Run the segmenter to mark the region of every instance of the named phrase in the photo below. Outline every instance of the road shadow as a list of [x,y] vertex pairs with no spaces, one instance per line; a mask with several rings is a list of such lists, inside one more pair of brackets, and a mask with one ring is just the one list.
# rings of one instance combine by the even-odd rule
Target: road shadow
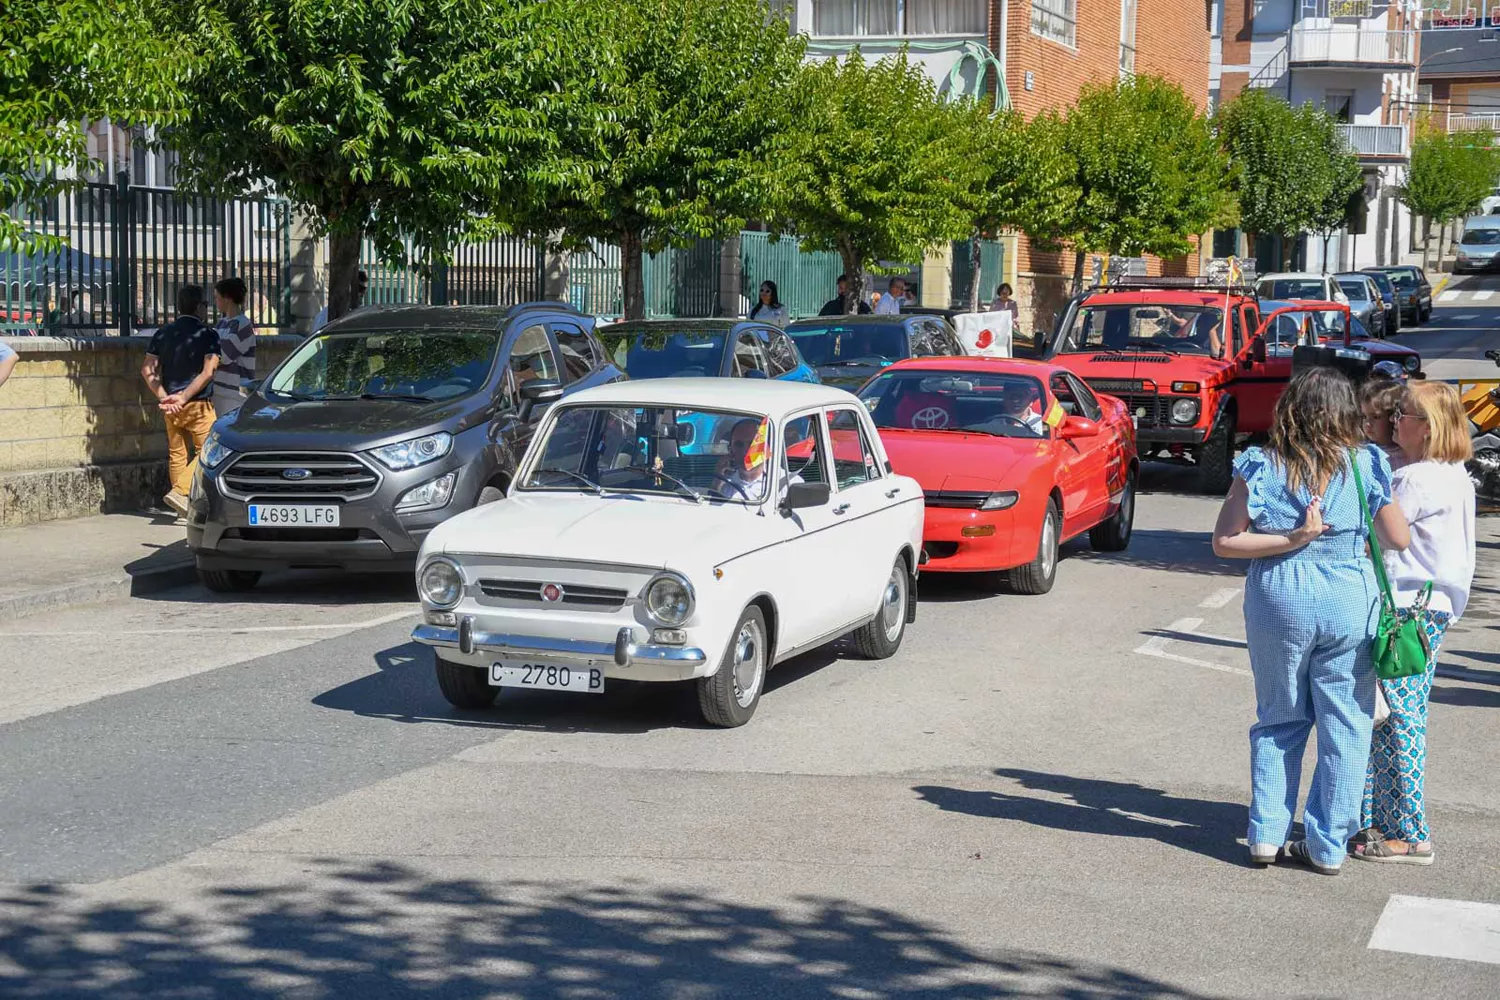
[[1224,637],[1167,629],[1142,630],[1141,635],[1153,637],[1159,637],[1179,641],[1224,648],[1247,649],[1247,641]]
[[1500,691],[1477,687],[1459,687],[1444,685],[1433,685],[1428,699],[1433,703],[1459,707],[1500,708]]
[[179,902],[91,902],[73,888],[43,883],[0,891],[0,988],[28,998],[212,998],[359,997],[435,1000],[499,996],[538,1000],[597,998],[866,998],[946,1000],[1009,997],[1103,1000],[1208,1000],[1204,995],[1121,968],[1021,951],[968,948],[933,925],[890,910],[831,897],[791,897],[783,908],[752,905],[696,891],[660,889],[633,882],[610,886],[429,877],[396,863],[314,859],[297,880],[253,887],[195,890]]
[[[1450,661],[1454,657],[1458,657],[1468,660],[1492,664],[1500,664],[1500,653],[1484,651],[1475,651],[1451,649],[1445,646],[1441,651],[1441,656],[1444,661]],[[1470,673],[1492,673],[1495,679],[1492,683],[1500,684],[1500,672],[1481,671],[1462,664],[1455,664]],[[1441,672],[1441,664],[1437,669]]]
[[166,603],[219,604],[251,605],[260,604],[315,604],[354,605],[372,603],[410,602],[414,618],[418,613],[418,598],[413,574],[409,573],[375,573],[349,574],[328,570],[296,570],[265,575],[253,589],[237,593],[215,593],[199,585],[159,591],[140,595],[143,600]]
[[915,786],[913,790],[940,809],[985,818],[1013,820],[1047,828],[1114,837],[1145,838],[1231,864],[1246,865],[1245,848],[1236,841],[1245,835],[1249,812],[1244,804],[1178,797],[1143,785],[1000,767],[993,772],[1025,789],[1065,796],[1071,801],[1064,802],[996,789],[962,789],[943,786]]
[[1081,561],[1103,561],[1162,571],[1186,571],[1198,574],[1231,577],[1244,577],[1248,562],[1221,559],[1213,554],[1210,531],[1190,531],[1171,529],[1137,529],[1132,535],[1129,548],[1122,552],[1104,553],[1082,548],[1073,557]]
[[1138,485],[1140,495],[1166,495],[1190,498],[1206,498],[1217,502],[1223,497],[1212,497],[1199,486],[1199,474],[1197,469],[1191,465],[1147,460],[1141,464]]

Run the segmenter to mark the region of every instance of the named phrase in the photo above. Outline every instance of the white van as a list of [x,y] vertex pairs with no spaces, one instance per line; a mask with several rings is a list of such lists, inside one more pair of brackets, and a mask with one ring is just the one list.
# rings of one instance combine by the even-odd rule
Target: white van
[[1475,272],[1493,269],[1500,264],[1500,215],[1480,215],[1467,219],[1457,247],[1454,268],[1455,273]]

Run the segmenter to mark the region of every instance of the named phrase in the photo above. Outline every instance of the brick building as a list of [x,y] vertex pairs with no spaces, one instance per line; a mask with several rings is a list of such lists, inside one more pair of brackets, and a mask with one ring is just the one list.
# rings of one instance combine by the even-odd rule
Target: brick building
[[1475,0],[1459,9],[1459,4],[1442,11],[1429,11],[1424,26],[1424,53],[1418,73],[1418,105],[1431,107],[1450,130],[1485,129],[1500,132],[1500,0]]

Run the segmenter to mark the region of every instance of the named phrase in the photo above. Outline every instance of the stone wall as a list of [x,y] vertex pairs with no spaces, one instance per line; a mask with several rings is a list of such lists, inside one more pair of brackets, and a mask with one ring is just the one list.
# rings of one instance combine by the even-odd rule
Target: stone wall
[[[149,338],[112,336],[79,338],[19,337],[5,340],[20,356],[14,373],[0,389],[0,527],[159,505],[166,488],[166,443],[162,415],[140,375]],[[257,369],[267,374],[301,339],[293,336],[259,336],[257,343]]]

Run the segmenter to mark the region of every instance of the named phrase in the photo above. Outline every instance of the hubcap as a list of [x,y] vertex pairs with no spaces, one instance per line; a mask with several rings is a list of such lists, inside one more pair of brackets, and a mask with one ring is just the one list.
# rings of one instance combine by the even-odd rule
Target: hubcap
[[759,626],[751,620],[743,624],[735,640],[732,667],[735,700],[742,709],[753,703],[760,689],[764,668],[763,646]]
[[898,563],[893,570],[883,597],[881,619],[887,641],[894,642],[900,635],[904,626],[906,599],[907,578],[903,566]]
[[1050,577],[1053,572],[1057,555],[1055,519],[1050,513],[1045,520],[1042,537],[1041,567],[1044,577]]

